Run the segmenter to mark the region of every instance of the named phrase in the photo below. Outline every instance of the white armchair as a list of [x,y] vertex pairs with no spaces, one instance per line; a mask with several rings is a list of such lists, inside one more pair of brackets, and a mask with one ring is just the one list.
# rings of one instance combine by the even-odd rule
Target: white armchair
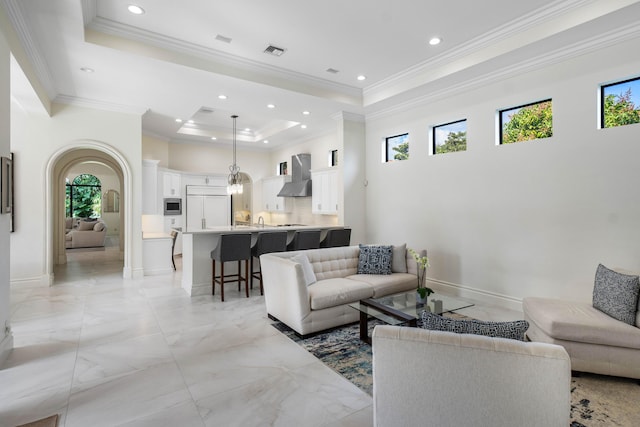
[[373,335],[373,375],[374,425],[379,427],[390,426],[475,426],[510,427],[514,426],[565,427],[569,425],[571,368],[569,357],[563,347],[551,344],[524,342],[506,339],[395,326],[376,326]]

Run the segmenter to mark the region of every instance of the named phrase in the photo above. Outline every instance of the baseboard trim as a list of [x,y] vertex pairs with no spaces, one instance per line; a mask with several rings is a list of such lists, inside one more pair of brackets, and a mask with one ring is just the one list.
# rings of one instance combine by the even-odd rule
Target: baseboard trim
[[37,287],[41,286],[50,287],[53,283],[53,275],[46,274],[41,276],[21,278],[15,279],[10,279],[10,286],[37,286]]
[[485,303],[499,306],[518,311],[522,311],[522,300],[514,297],[458,284],[456,284],[440,280],[427,278],[426,281],[435,290],[441,289],[447,293],[455,296],[466,297],[480,301]]

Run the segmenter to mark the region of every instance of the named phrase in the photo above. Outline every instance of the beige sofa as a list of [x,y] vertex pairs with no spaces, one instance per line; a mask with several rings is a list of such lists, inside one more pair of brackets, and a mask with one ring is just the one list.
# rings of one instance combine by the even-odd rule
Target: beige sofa
[[525,336],[532,341],[557,344],[563,346],[570,356],[573,370],[578,371],[633,378],[640,378],[640,310],[637,314],[635,326],[617,320],[598,310],[588,303],[533,297],[523,298],[524,318],[531,324]]
[[[260,257],[267,313],[272,317],[277,318],[302,336],[330,328],[354,322],[359,319],[359,312],[348,305],[362,299],[383,296],[417,288],[416,264],[404,245],[394,246],[393,273],[388,275],[366,274],[357,274],[360,250],[358,246],[340,247],[266,254]],[[303,264],[290,259],[300,254],[305,255],[310,263],[317,282],[307,286]]]
[[375,327],[373,335],[373,389],[374,425],[378,427],[415,426],[476,426],[509,427],[518,426],[541,427],[564,427],[569,426],[571,369],[568,354],[562,347],[550,344],[525,342],[507,339],[384,325]]
[[[71,222],[72,228],[68,230],[65,236],[65,248],[70,249],[92,247],[104,247],[107,231],[107,225],[100,219],[93,221],[75,221]],[[66,225],[70,225],[68,220]]]

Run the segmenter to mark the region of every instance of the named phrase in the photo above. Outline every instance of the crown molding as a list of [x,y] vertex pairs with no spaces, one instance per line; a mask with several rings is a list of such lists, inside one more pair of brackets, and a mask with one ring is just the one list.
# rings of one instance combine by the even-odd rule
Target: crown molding
[[30,34],[20,6],[20,1],[16,0],[2,0],[4,8],[29,61],[32,65],[40,84],[47,94],[48,98],[52,100],[56,93],[50,71],[43,56],[34,42]]
[[427,95],[416,97],[412,99],[365,115],[366,120],[377,119],[404,112],[431,102],[481,87],[488,84],[517,75],[533,71],[555,64],[617,44],[640,37],[640,23],[634,23],[616,29],[548,52],[510,66],[501,68],[494,71],[439,90],[432,91]]
[[[420,80],[421,76],[428,76],[433,74],[433,70],[444,67],[453,62],[467,58],[481,51],[497,45],[506,43],[510,39],[519,36],[544,24],[563,17],[570,12],[585,7],[592,3],[597,3],[597,0],[557,0],[556,2],[533,11],[519,18],[483,34],[462,44],[456,48],[415,65],[389,77],[364,88],[363,93],[365,103],[367,98],[374,97],[379,93],[393,90],[394,86],[400,85],[404,82],[412,80]],[[613,6],[619,8],[623,6]],[[493,55],[489,60],[497,55]],[[585,17],[581,18],[584,22]],[[530,40],[534,42],[539,40]]]
[[76,106],[101,110],[122,113],[139,115],[141,116],[149,110],[144,107],[131,106],[127,105],[117,104],[91,99],[65,95],[58,95],[53,99],[53,103]]
[[292,81],[299,84],[313,87],[322,90],[341,94],[348,99],[357,100],[357,104],[361,106],[362,98],[362,89],[356,87],[334,82],[324,79],[262,63],[213,49],[174,38],[161,34],[145,30],[97,16],[87,25],[90,30],[154,46],[166,50],[189,55],[215,63],[238,68],[258,74],[281,79],[288,82]]
[[349,121],[365,123],[365,116],[361,114],[353,113],[344,111],[340,111],[329,116],[334,120],[339,121]]

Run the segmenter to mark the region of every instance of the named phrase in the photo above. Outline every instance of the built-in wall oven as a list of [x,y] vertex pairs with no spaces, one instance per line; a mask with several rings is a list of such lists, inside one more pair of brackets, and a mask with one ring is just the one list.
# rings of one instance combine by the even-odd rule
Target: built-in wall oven
[[182,215],[182,198],[164,198],[164,216],[173,215]]

